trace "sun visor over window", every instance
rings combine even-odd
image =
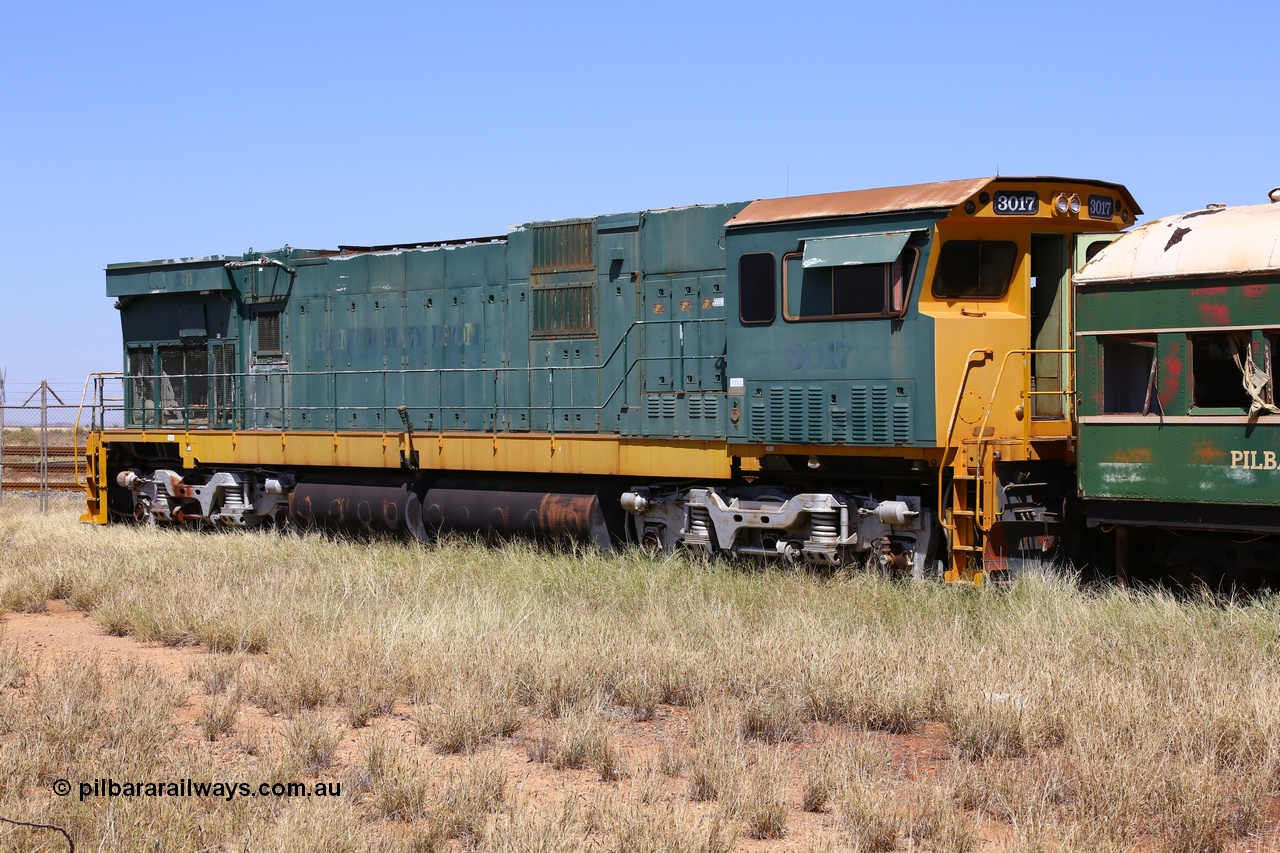
[[[890,263],[897,259],[910,236],[911,231],[897,231],[811,239],[804,242],[803,268],[815,268]]]

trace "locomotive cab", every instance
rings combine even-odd
[[[891,497],[913,496],[927,512],[936,512],[946,541],[948,579],[980,580],[984,571],[1008,571],[1028,561],[1059,556],[1074,463],[1074,407],[1071,280],[1074,269],[1141,212],[1125,189],[1115,185],[1055,178],[995,178],[756,202],[730,221],[726,234],[731,293],[738,297],[727,331],[732,360],[729,394],[742,413],[742,428],[732,435],[745,469],[767,473],[796,469],[798,460],[860,492]]]

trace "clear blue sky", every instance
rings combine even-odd
[[[1280,3],[704,3],[686,2],[601,3],[14,3],[0,31],[0,258],[0,360],[11,386],[44,378],[77,384],[88,371],[121,367],[118,319],[103,291],[107,263],[296,246],[319,247],[498,234],[522,221],[988,175],[1067,175],[1125,182],[1151,218],[1218,202],[1252,205],[1280,182]]]

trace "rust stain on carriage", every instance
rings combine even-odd
[[[1212,286],[1210,287],[1194,288],[1188,291],[1190,296],[1196,298],[1207,298],[1225,296],[1229,291],[1228,286]]]
[[[1247,297],[1256,299],[1266,295],[1270,289],[1269,285],[1265,284],[1252,284],[1243,286],[1243,291]]]
[[[1195,464],[1204,465],[1215,465],[1224,464],[1228,458],[1228,453],[1209,440],[1201,440],[1194,442],[1190,457]]]
[[[554,493],[547,493],[539,503],[539,514],[543,528],[549,530],[559,530],[576,535],[589,533],[591,526],[591,512],[596,499],[594,495],[577,495]]]
[[[1117,463],[1130,463],[1143,464],[1150,463],[1152,458],[1152,453],[1149,449],[1141,448],[1131,448],[1133,449],[1118,450],[1111,455],[1109,461]]]

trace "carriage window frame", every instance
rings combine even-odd
[[[1099,405],[1099,414],[1141,415],[1145,406],[1147,415],[1159,414],[1161,410],[1153,370],[1157,360],[1159,337],[1154,333],[1101,335],[1097,339],[1098,377],[1101,394]],[[1122,405],[1127,399],[1129,406]]]
[[[1277,369],[1280,369],[1280,330],[1269,330],[1264,333],[1264,345],[1263,350],[1266,373],[1270,380],[1265,389],[1265,400],[1275,406],[1277,399],[1276,389]]]
[[[777,317],[778,281],[777,260],[773,252],[755,252],[741,255],[738,262],[738,310],[740,323],[744,326],[766,326],[772,324]],[[744,270],[744,263],[751,259],[751,263],[756,264],[760,258],[769,258],[769,271],[767,287],[757,271],[753,271],[749,280]],[[748,305],[753,308],[762,303],[761,297],[765,295],[767,289],[767,304],[769,311],[767,318],[763,312],[748,314]],[[749,287],[752,292],[748,293]]]
[[[1233,415],[1247,413],[1252,401],[1242,384],[1240,369],[1232,358],[1231,331],[1194,331],[1187,333],[1187,349],[1191,364],[1187,391],[1190,413],[1194,415]],[[1251,339],[1248,358],[1253,358]],[[1214,345],[1219,351],[1215,353],[1209,349]]]
[[[934,269],[931,290],[933,298],[941,300],[1001,300],[1007,297],[1022,259],[1023,251],[1018,242],[1013,240],[998,240],[958,238],[945,241],[938,250],[938,258]],[[974,277],[972,287],[942,289],[941,285],[945,284],[949,250],[954,246],[953,252],[968,244],[976,244],[978,248],[978,276]],[[984,243],[991,246],[1012,247],[1012,254],[1007,273],[1004,277],[1004,281],[998,292],[983,293],[981,271],[981,255]]]
[[[907,313],[921,256],[920,247],[907,243],[894,261],[882,263],[801,268],[801,282],[805,273],[817,273],[821,271],[830,271],[832,278],[832,311],[828,314],[803,314],[791,315],[790,310],[790,271],[794,261],[803,259],[803,249],[786,253],[782,259],[782,303],[784,320],[789,323],[826,322],[850,320],[867,320],[901,318]],[[884,281],[884,308],[876,312],[836,313],[835,308],[836,291],[835,271],[843,269],[849,270],[874,267],[882,270]],[[891,271],[901,263],[901,306],[894,308],[894,278]]]

